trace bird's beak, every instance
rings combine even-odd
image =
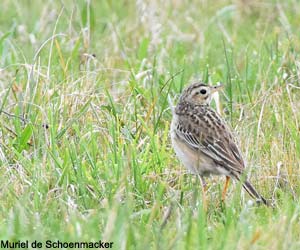
[[[221,90],[222,88],[223,90],[224,85],[220,84],[219,85],[213,86],[211,86],[211,92],[214,93]]]

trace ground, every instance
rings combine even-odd
[[[2,0],[0,14],[0,103],[1,107],[0,176],[0,239],[11,241],[41,241],[45,249],[46,240],[68,242],[113,242],[112,249],[300,249],[300,208],[299,201],[300,153],[299,100],[300,96],[299,25],[300,6],[297,0],[281,1],[206,0],[200,1],[175,0],[159,1],[114,1]],[[226,178],[218,177],[208,178],[208,208],[204,209],[199,178],[188,173],[177,159],[171,147],[169,132],[171,117],[169,101],[176,102],[182,88],[193,81],[202,81],[212,84],[221,82],[226,86],[220,96],[223,116],[232,128],[246,162],[249,179],[258,190],[273,203],[273,207],[257,206],[236,182],[231,183],[225,202],[221,202],[222,187]]]

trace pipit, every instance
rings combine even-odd
[[[267,204],[267,200],[259,194],[245,176],[245,164],[242,156],[229,127],[216,111],[211,108],[210,104],[213,94],[221,89],[222,85],[215,86],[211,86],[201,83],[194,83],[187,87],[181,95],[178,103],[173,112],[173,117],[171,125],[171,138],[173,147],[177,156],[181,161],[185,167],[189,169],[192,173],[199,175],[203,186],[206,186],[203,177],[210,175],[226,175],[226,180],[222,194],[222,200],[225,200],[226,192],[228,188],[230,178],[240,181],[245,190],[259,203]]]

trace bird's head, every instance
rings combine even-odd
[[[185,89],[182,94],[180,99],[183,101],[189,102],[195,104],[205,105],[209,105],[211,101],[213,94],[221,89],[222,89],[223,85],[210,86],[200,82],[198,82],[192,84]]]

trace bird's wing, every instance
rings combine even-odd
[[[224,122],[217,116],[220,122],[222,122],[224,126],[222,126],[221,132],[212,127],[207,120],[198,118],[202,116],[191,116],[187,119],[184,114],[178,117],[178,121],[176,129],[176,134],[181,140],[185,141],[188,146],[194,150],[198,151],[199,150],[207,156],[214,160],[216,164],[223,167],[229,171],[233,173],[241,173],[244,167],[243,159],[239,150],[229,130]]]

